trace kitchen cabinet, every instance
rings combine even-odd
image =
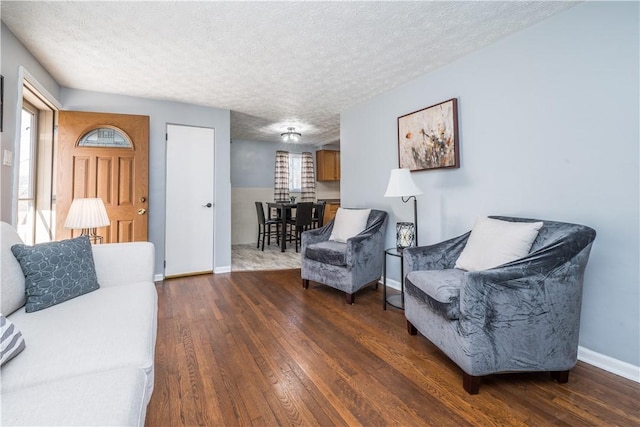
[[[335,218],[337,211],[340,206],[340,202],[338,201],[327,201],[325,207],[325,209],[323,219],[323,224],[325,224]]]
[[[318,150],[316,153],[316,161],[317,181],[340,181],[340,151],[330,150]]]

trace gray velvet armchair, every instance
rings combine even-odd
[[[366,229],[356,236],[349,239],[344,243],[329,240],[334,224],[333,220],[320,228],[307,231],[302,234],[302,247],[301,274],[303,288],[307,289],[311,280],[346,292],[346,301],[349,305],[354,303],[354,294],[363,287],[373,282],[377,283],[382,273],[384,257],[384,241],[387,213],[380,210],[371,210],[367,222]]]
[[[527,371],[547,371],[559,382],[567,382],[570,369],[576,365],[584,271],[596,233],[593,229],[580,225],[542,220],[542,225],[527,257],[488,270],[468,272],[454,268],[456,260],[465,246],[470,233],[430,246],[405,249],[403,258],[405,277],[405,314],[409,333],[415,335],[418,331],[439,348],[463,370],[463,386],[469,394],[478,394],[481,376],[497,373]],[[502,221],[531,222],[538,220],[503,217],[491,217]]]

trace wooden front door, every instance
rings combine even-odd
[[[103,236],[105,244],[148,240],[148,172],[149,116],[144,116],[102,113],[60,111],[59,120],[56,195],[56,239],[59,240],[79,235],[80,230],[68,230],[63,227],[71,203],[74,198],[102,198],[110,220],[110,226],[98,228],[97,234]]]

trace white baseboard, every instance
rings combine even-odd
[[[640,366],[636,366],[593,351],[579,345],[578,350],[578,360],[609,372],[640,383]],[[399,281],[387,278],[387,286],[400,291],[401,286]],[[382,285],[382,280],[380,282]]]
[[[229,273],[231,272],[231,267],[230,265],[228,266],[218,267],[214,269],[214,274],[218,274]]]
[[[393,289],[400,290],[401,290],[401,283],[398,281],[393,279],[387,278],[386,281],[386,286]],[[383,284],[383,279],[382,279],[378,282],[381,284]]]
[[[231,266],[222,266],[224,267],[219,267],[214,270],[215,275],[216,274],[220,274],[227,273],[231,272]],[[162,274],[155,274],[154,277],[154,282],[159,282],[164,280],[166,277]]]
[[[636,366],[593,351],[579,345],[578,350],[578,360],[631,380],[640,383],[640,366]]]

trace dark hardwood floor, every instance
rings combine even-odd
[[[156,356],[155,389],[147,411],[146,426],[208,425],[213,426],[343,425],[458,426],[470,425],[559,426],[613,425],[624,426],[640,425],[640,384],[580,362],[572,371],[567,384],[558,384],[545,373],[496,375],[483,379],[479,394],[472,396],[463,391],[460,369],[421,335],[411,336],[407,333],[403,312],[393,308],[382,311],[382,289],[367,288],[356,294],[356,305],[346,305],[343,292],[312,282],[307,290],[302,289],[299,269],[263,272],[241,272],[173,279],[158,284],[159,314]]]

